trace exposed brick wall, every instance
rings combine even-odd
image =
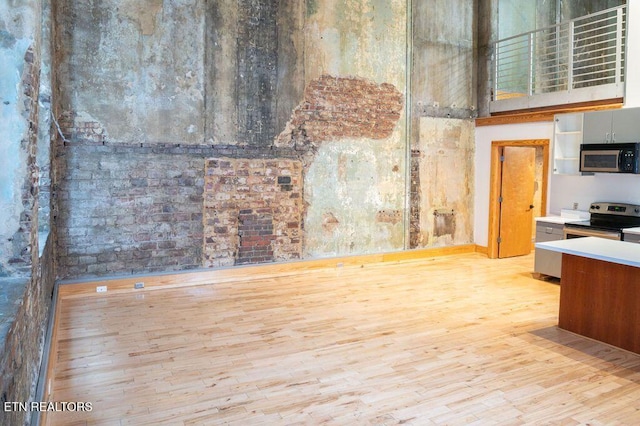
[[[202,158],[190,155],[154,153],[152,149],[102,146],[75,146],[70,149],[58,149],[61,177],[58,190],[59,213],[57,217],[60,271],[62,277],[77,277],[196,268],[201,266],[203,162]]]
[[[243,263],[252,263],[301,258],[302,247],[302,166],[299,161],[284,159],[268,160],[218,158],[206,160],[204,206],[204,254],[203,261],[205,266],[227,266]]]
[[[40,256],[38,233],[39,185],[39,171],[36,161],[38,140],[38,103],[40,79],[40,62],[38,44],[29,48],[25,55],[21,84],[23,105],[23,118],[27,123],[27,132],[19,147],[26,153],[26,163],[20,167],[27,167],[27,173],[21,187],[22,203],[22,212],[20,216],[20,230],[12,237],[13,251],[8,262],[13,268],[10,273],[20,278],[0,278],[0,403],[7,401],[26,402],[33,401],[41,362],[45,328],[47,323],[55,275],[55,254],[52,243],[47,245]],[[13,411],[0,414],[0,424],[6,425],[28,424],[31,414],[27,412]]]
[[[203,267],[203,191],[205,172],[205,158],[224,156],[226,158],[248,157],[264,161],[264,157],[275,155],[284,158],[298,154],[286,149],[265,149],[229,145],[127,144],[106,143],[100,146],[90,139],[71,142],[59,142],[56,148],[56,194],[58,208],[55,219],[58,226],[59,275],[63,279],[191,269]],[[64,136],[69,141],[70,133]]]
[[[309,83],[305,91],[305,98],[294,111],[291,119],[286,128],[277,138],[276,145],[283,146],[314,144],[339,138],[360,138],[383,139],[390,136],[398,121],[403,107],[402,94],[392,85],[387,83],[377,84],[361,78],[351,77],[336,77],[325,75]]]
[[[9,279],[0,278],[0,288],[2,295],[13,302],[13,308],[2,307],[3,317],[0,323],[0,405],[6,401],[29,402],[35,400],[35,393],[44,344],[44,338],[50,310],[55,277],[54,245],[49,242],[37,264],[36,273],[29,278]],[[0,425],[16,425],[27,424],[32,413],[17,411],[0,414]],[[2,289],[3,285],[11,288]]]

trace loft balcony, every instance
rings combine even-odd
[[[619,98],[624,97],[625,73],[627,13],[626,4],[545,28],[514,36],[497,41],[494,46],[495,57],[494,78],[490,111],[494,113]]]

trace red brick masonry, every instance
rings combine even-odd
[[[203,263],[205,267],[228,266],[238,264],[257,263],[300,258],[302,247],[302,166],[299,161],[287,159],[243,159],[218,158],[205,160],[204,212],[203,216],[204,234]]]
[[[315,143],[342,138],[360,138],[383,139],[389,137],[398,121],[403,107],[403,96],[393,85],[387,83],[377,84],[364,79],[352,77],[336,77],[325,75],[309,83],[305,91],[305,98],[295,110],[287,127],[277,138],[276,145],[294,145],[304,143]]]

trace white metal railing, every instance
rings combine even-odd
[[[495,58],[493,97],[492,102],[551,93],[566,92],[605,85],[619,85],[624,82],[626,26],[626,4],[553,26],[499,40],[494,46]]]

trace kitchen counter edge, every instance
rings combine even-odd
[[[599,260],[635,267],[640,267],[640,244],[622,241],[605,239],[594,237],[586,237],[536,243],[535,245],[536,249],[542,249],[584,257]]]

